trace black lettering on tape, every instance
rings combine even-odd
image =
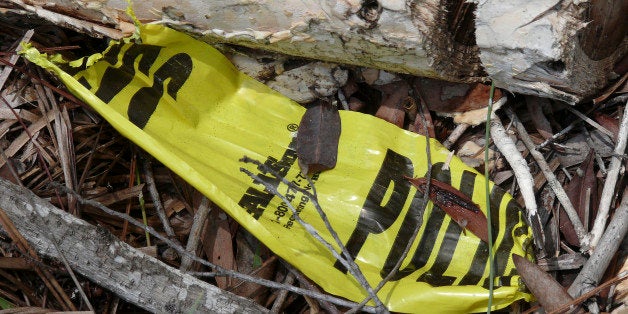
[[[409,264],[405,268],[400,270],[390,281],[394,281],[399,280],[411,274],[422,267],[425,266],[434,249],[435,243],[438,237],[440,228],[443,223],[446,214],[443,210],[436,206],[433,206],[432,210],[427,220],[423,235],[422,235],[417,248]],[[451,182],[450,172],[441,170],[444,163],[440,162],[432,165],[432,178],[447,183]],[[422,197],[421,193],[417,191],[418,196],[414,197]]]
[[[140,128],[144,128],[157,107],[161,98],[164,96],[164,82],[169,79],[167,90],[168,95],[176,100],[178,91],[188,78],[192,70],[192,59],[188,54],[182,53],[178,53],[167,60],[153,75],[153,85],[141,88],[131,98],[127,112],[130,121]],[[139,69],[142,69],[142,59]]]
[[[252,187],[249,187],[238,203],[243,208],[256,219],[260,218],[269,204],[274,195],[266,190],[260,191]],[[264,163],[264,164],[275,171],[281,176],[285,177],[290,169],[296,161],[297,157],[295,148],[296,144],[296,138],[293,138],[289,144],[281,159],[279,160],[269,155]],[[265,172],[260,172],[258,175],[263,181],[268,183],[276,188],[280,182],[278,178]],[[318,177],[314,175],[313,180],[316,180]]]
[[[423,199],[423,194],[417,191],[413,197],[410,206],[397,235],[380,273],[381,277],[385,278],[394,268],[402,254],[407,244],[415,229],[415,228],[419,228],[423,221],[423,208],[421,207]]]
[[[119,53],[123,45],[119,44],[112,47],[102,59],[113,66],[106,69],[102,77],[100,86],[94,94],[107,104],[126,87],[133,79],[135,75],[135,68],[134,63],[139,58],[138,70],[147,76],[150,68],[157,58],[160,52],[163,47],[151,45],[146,45],[132,44],[130,48],[125,52],[122,58],[122,64],[118,67],[113,67],[117,64]]]
[[[433,286],[444,286],[454,284],[456,277],[444,275],[452,260],[461,234],[463,230],[457,223],[450,219],[442,242],[435,260],[430,269],[421,275],[417,280],[428,283]],[[469,171],[464,171],[461,178],[461,185],[459,189],[461,192],[471,198],[472,196],[475,183],[475,175]]]
[[[91,89],[91,84],[89,84],[88,80],[84,77],[82,77],[78,79],[78,82],[86,88],[89,89]]]
[[[506,207],[505,227],[505,233],[501,240],[501,242],[496,250],[494,259],[495,263],[495,275],[506,275],[506,269],[511,253],[510,253],[514,246],[513,229],[519,222],[521,209],[513,199],[510,199]],[[499,206],[506,193],[505,190],[495,185],[491,192],[491,206],[494,234],[498,234],[499,218]],[[488,287],[488,280],[485,280],[483,287]],[[496,207],[492,207],[494,203]],[[498,287],[501,285],[495,285]]]
[[[260,191],[254,188],[249,187],[244,195],[243,195],[238,204],[240,206],[247,210],[247,213],[251,214],[255,219],[259,219],[270,202],[274,195],[269,192],[265,191]]]
[[[369,234],[378,234],[383,232],[389,228],[397,219],[404,206],[410,190],[410,182],[403,177],[413,175],[413,166],[410,159],[393,151],[388,149],[385,157],[374,183],[371,188],[367,196],[359,217],[356,227],[353,231],[348,241],[345,245],[352,258],[355,259],[365,242]],[[386,204],[382,204],[385,195],[391,182],[393,186],[392,194]],[[347,269],[337,260],[334,267],[346,273]]]
[[[69,65],[69,63],[60,64],[59,67],[68,74],[73,76],[79,72],[85,70],[87,67],[87,63],[88,57],[84,57],[80,59],[81,61],[80,65],[72,66]]]
[[[488,258],[488,244],[483,241],[480,241],[472,259],[470,267],[466,274],[462,278],[458,285],[477,285],[483,276],[486,266]],[[465,170],[463,173],[461,180],[462,182],[460,190],[467,195],[471,195],[474,189],[473,185],[469,188],[468,182],[475,182],[476,174],[470,172]]]

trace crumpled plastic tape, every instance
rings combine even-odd
[[[313,225],[328,242],[334,242],[308,197],[280,183],[278,179],[238,160],[245,155],[263,162],[300,187],[311,188],[300,172],[296,161],[295,138],[304,108],[239,71],[219,52],[207,44],[161,25],[145,25],[140,28],[141,44],[130,40],[112,43],[106,51],[71,63],[51,62],[52,58],[32,48],[22,50],[26,58],[56,74],[71,92],[87,103],[120,132],[159,160],[211,199],[279,256],[292,264],[328,292],[358,302],[366,296],[366,292],[338,261],[295,220],[287,206],[239,170],[244,166],[274,185],[289,198],[304,220]],[[333,226],[372,286],[376,286],[393,267],[416,226],[420,225],[419,235],[397,275],[377,293],[392,312],[480,312],[486,310],[488,297],[488,245],[469,232],[465,232],[439,208],[430,204],[423,213],[419,207],[422,196],[404,177],[423,177],[427,172],[426,138],[369,115],[340,110],[342,126],[337,167],[314,176],[318,200]],[[496,278],[493,304],[495,309],[502,308],[518,299],[531,299],[515,270],[510,254],[526,255],[531,235],[517,203],[503,190],[491,184],[491,203],[495,237]],[[438,141],[430,139],[433,178],[449,183],[471,197],[485,211],[484,177],[454,157],[446,170],[441,169],[449,153]]]

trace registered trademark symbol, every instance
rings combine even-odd
[[[297,124],[291,123],[292,124],[288,124],[287,128],[290,132],[294,132],[297,131],[299,126]]]

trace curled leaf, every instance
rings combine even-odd
[[[341,123],[338,111],[328,101],[321,101],[307,109],[303,116],[298,130],[297,139],[297,149],[298,163],[303,174],[309,174],[334,168],[337,162],[338,146],[341,128]]]
[[[429,193],[428,197],[433,203],[444,211],[457,223],[464,229],[468,230],[483,241],[488,243],[487,218],[477,205],[465,194],[448,184],[431,178]],[[406,178],[420,191],[425,193],[427,178]]]

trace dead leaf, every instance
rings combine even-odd
[[[468,230],[483,241],[488,243],[488,239],[487,218],[477,205],[466,195],[448,184],[431,178],[430,185],[429,198],[433,203],[444,211],[456,222],[464,229]],[[427,178],[407,178],[418,190],[424,193],[426,188]]]
[[[593,209],[596,208],[597,180],[595,176],[594,163],[594,153],[591,149],[585,160],[581,165],[578,172],[582,174],[576,174],[569,183],[565,187],[566,192],[575,208],[581,221],[586,225],[593,213]],[[579,241],[572,224],[562,206],[559,215],[559,227],[567,243],[574,246],[579,246]]]
[[[619,132],[619,120],[599,112],[594,112],[593,115],[593,119],[598,123],[611,132],[614,136],[613,136],[615,141]]]
[[[275,273],[276,259],[270,258],[271,251],[250,234],[243,232],[238,232],[236,236],[237,256],[236,254],[237,270],[241,273],[252,274],[260,278],[271,280]],[[248,281],[233,280],[235,285],[228,290],[238,295],[253,299],[260,304],[264,304],[264,301],[268,294],[268,288],[264,286]]]
[[[456,83],[425,78],[415,79],[415,84],[429,109],[438,113],[462,113],[487,107],[490,91],[490,86],[478,83],[474,84]],[[493,100],[497,102],[502,96],[500,89],[495,89]]]
[[[553,132],[550,123],[547,119],[543,112],[543,108],[550,105],[548,98],[542,98],[534,96],[525,96],[526,105],[532,121],[539,134],[546,139],[552,138]]]
[[[380,106],[375,115],[380,118],[396,125],[401,128],[403,128],[405,115],[404,101],[408,95],[410,89],[408,85],[405,81],[398,81],[396,82],[374,87],[382,92],[382,100]]]
[[[210,213],[201,237],[203,245],[203,249],[209,262],[229,270],[236,270],[235,255],[233,245],[233,238],[229,226],[229,222],[225,213],[220,210],[212,210]],[[232,284],[232,278],[227,276],[219,276],[215,278],[218,288],[225,289]]]
[[[310,174],[334,168],[336,164],[338,151],[338,144],[341,128],[341,123],[338,111],[327,101],[319,101],[313,106],[307,109],[300,123],[297,136],[297,149],[298,163],[301,169],[304,174]]]

